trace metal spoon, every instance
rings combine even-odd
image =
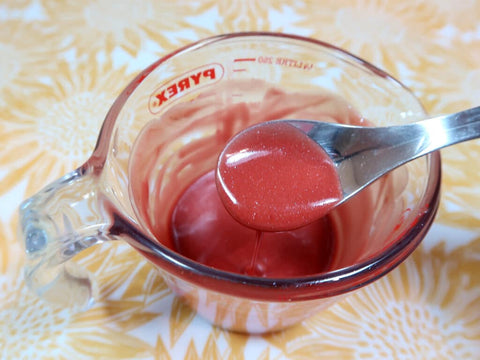
[[[382,127],[370,127],[354,126],[332,123],[303,120],[281,120],[300,128],[312,127],[306,134],[322,147],[331,158],[336,165],[344,196],[340,203],[351,197],[381,176],[410,161],[434,151],[455,144],[480,137],[480,106],[449,115],[435,117],[405,125]]]

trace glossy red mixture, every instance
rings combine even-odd
[[[318,273],[328,270],[335,245],[335,235],[328,217],[322,218],[304,227],[295,230],[282,232],[260,232],[244,226],[232,218],[223,205],[219,197],[215,184],[215,177],[213,169],[197,180],[187,188],[178,201],[172,215],[171,231],[176,249],[187,257],[216,268],[228,271],[258,276],[273,277],[292,277]]]
[[[286,122],[270,122],[248,128],[232,139],[220,156],[216,176],[218,189],[221,200],[231,215],[242,224],[263,231],[279,231],[295,229],[322,217],[337,204],[343,195],[335,165],[325,151],[301,130]]]

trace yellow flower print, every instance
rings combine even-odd
[[[73,0],[60,2],[53,0],[43,0],[42,3],[48,18],[56,19],[50,24],[54,29],[55,33],[60,36],[66,41],[71,41],[71,45],[80,53],[98,50],[106,50],[109,54],[117,47],[122,49],[131,55],[137,55],[140,50],[145,47],[153,47],[157,50],[166,49],[172,50],[176,44],[197,39],[197,31],[202,31],[202,27],[188,21],[188,18],[192,13],[196,3],[184,0],[176,1],[174,7],[170,2],[150,0],[146,1],[120,0],[113,2],[106,0],[91,1],[86,5],[82,2]],[[145,34],[158,44],[148,43]]]
[[[67,309],[58,308],[45,303],[34,295],[25,287],[21,273],[14,270],[0,275],[0,330],[3,335],[0,339],[0,359],[89,359],[93,358],[114,359],[150,359],[155,352],[155,348],[140,337],[131,334],[138,328],[142,328],[148,323],[155,325],[161,315],[157,304],[163,299],[170,296],[170,292],[151,265],[142,260],[141,256],[124,244],[107,244],[88,250],[79,257],[79,263],[92,271],[99,281],[100,289],[97,303],[86,312],[75,313]]]
[[[0,106],[8,106],[8,96],[17,93],[25,96],[38,88],[37,79],[38,75],[44,71],[51,70],[55,67],[50,60],[53,57],[57,56],[61,49],[60,45],[51,46],[53,39],[52,35],[47,32],[43,32],[41,26],[35,23],[26,23],[16,20],[3,21],[0,27],[0,70]]]
[[[270,16],[271,12],[283,13],[287,7],[290,11],[293,1],[268,1],[246,0],[214,0],[212,1],[204,1],[201,9],[207,11],[220,15],[211,18],[215,24],[215,30],[219,33],[247,31],[273,31]],[[276,30],[281,32],[281,29]]]
[[[2,6],[6,8],[7,10],[16,9],[14,10],[20,9],[24,9],[31,5],[31,0],[2,0]]]
[[[209,325],[203,319],[195,318],[195,323],[187,327],[181,319],[177,319],[177,325],[181,326],[183,330],[179,335],[179,339],[176,343],[166,344],[162,341],[161,337],[157,337],[155,359],[183,359],[187,360],[222,359],[238,359],[240,360],[254,358],[250,356],[245,356],[246,348],[249,339],[248,335],[226,331]],[[186,311],[192,312],[193,311],[184,305]]]
[[[437,221],[449,225],[471,229],[480,229],[480,190],[478,186],[480,183],[480,174],[477,166],[480,155],[480,140],[474,140],[466,144],[461,144],[442,150],[442,156],[443,180],[442,199],[439,212],[437,216]]]
[[[423,69],[415,74],[416,82],[423,85],[424,94],[421,99],[431,115],[447,114],[480,105],[480,69],[478,59],[480,59],[480,40],[466,42],[456,38],[451,41],[449,52],[445,53],[441,61]],[[480,155],[480,140],[473,140],[463,144],[459,144],[442,150],[443,171],[442,175],[443,179],[442,200],[440,209],[437,219],[443,223],[456,226],[480,229],[480,188],[475,184],[480,184],[480,173],[477,166]]]
[[[100,287],[97,307],[77,316],[75,326],[96,328],[100,324],[109,328],[115,327],[126,333],[130,332],[152,345],[145,347],[144,355],[146,359],[183,359],[189,356],[193,359],[207,359],[228,358],[244,352],[248,336],[229,332],[218,328],[212,327],[181,300],[173,295],[155,268],[138,253],[124,243],[111,243],[95,247],[81,253],[78,259],[78,263],[88,269],[98,280]],[[135,358],[141,358],[140,351],[145,346],[140,343],[138,349],[139,353]],[[114,355],[116,350],[109,349]],[[123,353],[119,347],[118,352]]]
[[[310,2],[308,7],[299,6],[296,10],[301,17],[297,24],[303,27],[314,24],[312,36],[345,49],[398,76],[402,65],[408,68],[419,66],[430,57],[438,53],[439,47],[434,41],[437,31],[443,26],[443,22],[437,15],[435,7],[423,2],[417,2],[370,0],[330,0],[326,1]]]
[[[16,232],[17,226],[16,221],[12,221],[11,224],[5,224],[0,221],[0,276],[5,273],[12,270],[18,271],[22,267],[23,261],[23,250],[19,242],[17,242],[16,236]],[[0,291],[0,296],[1,298],[2,291]]]
[[[452,27],[465,31],[474,31],[478,25],[480,10],[480,3],[476,0],[465,0],[458,2],[456,2],[454,6],[450,0],[427,0],[427,2],[434,5],[438,10],[438,11],[446,21],[444,22],[455,25]]]
[[[420,247],[406,262],[387,276],[364,288],[298,327],[291,330],[291,336],[300,333],[302,337],[289,336],[288,332],[280,336],[284,337],[282,348],[285,355],[294,358],[377,359],[474,359],[480,350],[480,280],[477,275],[480,270],[479,260],[465,255],[470,251],[464,247],[446,255],[441,245],[427,253]],[[271,341],[278,346],[274,335]]]
[[[479,64],[480,54],[480,39],[469,41],[462,40],[460,36],[456,36],[448,43],[448,49],[443,55],[441,61],[432,62],[430,66],[426,67],[415,73],[415,77],[416,83],[423,84],[425,94],[422,98],[422,100],[432,114],[436,114],[459,111],[471,107],[480,105],[480,68]]]
[[[0,151],[0,168],[8,172],[0,181],[0,194],[6,192],[23,179],[27,179],[26,196],[31,195],[45,185],[82,164],[94,148],[99,130],[106,114],[120,91],[129,81],[131,77],[124,68],[114,69],[110,61],[100,64],[92,59],[73,66],[65,62],[58,63],[55,71],[44,72],[38,82],[39,90],[34,94],[25,97],[20,90],[9,99],[10,106],[0,110],[0,129],[0,141],[3,145]]]
[[[55,310],[42,303],[24,287],[21,273],[10,271],[0,275],[0,290],[2,294],[0,301],[1,306],[0,315],[0,327],[3,335],[0,340],[0,357],[4,359],[39,359],[38,354],[44,352],[53,351],[52,358],[59,357],[59,349],[54,346],[62,337],[62,330],[71,320],[66,310]],[[30,347],[34,348],[36,354],[31,353]]]

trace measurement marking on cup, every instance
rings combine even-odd
[[[255,62],[256,60],[256,58],[238,58],[234,59],[234,62]]]
[[[234,60],[233,58],[233,63],[241,63],[256,62],[256,58],[235,58]],[[232,69],[232,72],[236,73],[239,72],[246,72],[247,70],[247,68],[235,68],[237,69]]]

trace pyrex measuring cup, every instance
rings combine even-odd
[[[45,299],[86,308],[93,300],[94,279],[69,260],[84,249],[104,241],[119,240],[128,242],[156,267],[172,290],[212,323],[228,329],[258,333],[281,329],[303,320],[336,301],[339,297],[379,278],[403,261],[422,240],[433,220],[439,202],[440,160],[437,152],[408,164],[372,186],[349,206],[337,209],[332,215],[340,239],[334,269],[325,273],[291,278],[263,278],[223,271],[194,261],[178,253],[167,233],[163,237],[149,226],[154,221],[167,230],[172,207],[187,184],[215,166],[218,154],[232,135],[259,120],[239,121],[227,124],[220,122],[199,122],[184,118],[174,121],[163,120],[162,114],[180,104],[196,104],[203,94],[236,79],[247,83],[266,82],[286,91],[327,91],[340,95],[358,109],[372,124],[383,125],[416,121],[426,115],[417,100],[404,86],[373,66],[335,47],[315,40],[288,35],[261,33],[240,33],[218,36],[201,41],[167,55],[140,73],[120,95],[107,115],[93,153],[84,165],[50,185],[21,205],[21,228],[27,256],[26,281],[33,290]],[[162,171],[161,186],[149,194],[149,180],[140,173],[130,173],[132,149],[141,130],[154,119],[161,124],[155,154],[149,153]],[[241,86],[220,101],[235,102],[260,102],[265,94],[261,86]],[[152,214],[147,203],[154,198],[162,203],[163,212]],[[138,191],[143,192],[143,200],[139,200]]]

